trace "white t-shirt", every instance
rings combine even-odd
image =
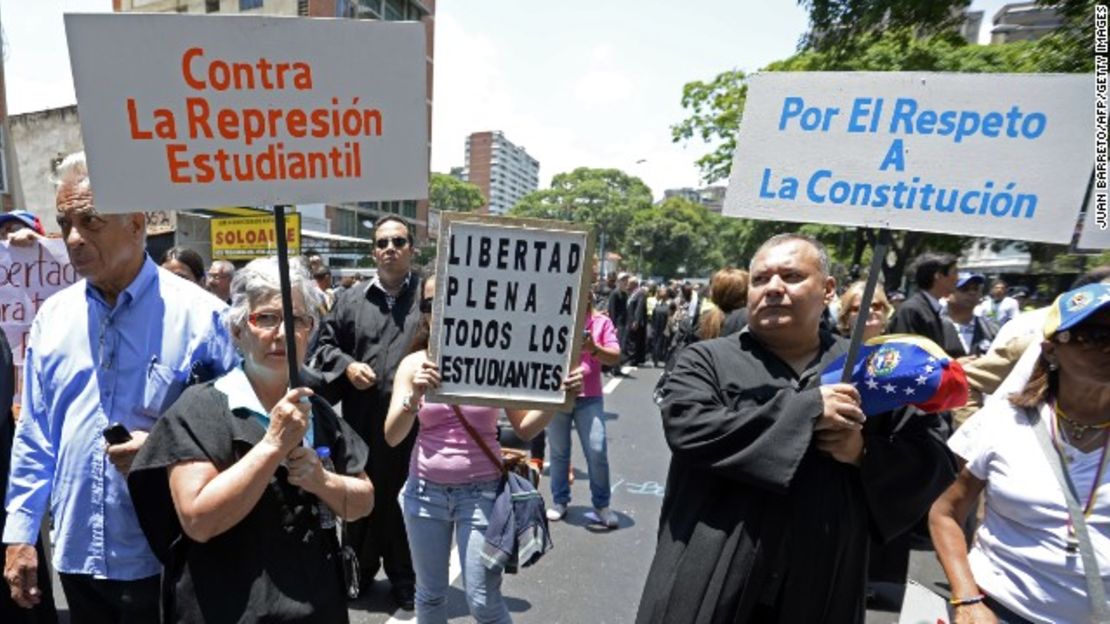
[[[1061,489],[1025,416],[1006,401],[992,401],[968,420],[948,441],[953,452],[967,460],[967,468],[976,477],[987,482],[985,491],[986,513],[968,557],[975,580],[982,590],[1016,613],[1032,621],[1053,623],[1089,621],[1091,615],[1081,557],[1066,554],[1068,510]],[[1110,593],[1110,481],[1104,472],[1097,493],[1096,502],[1087,523],[1104,584]],[[1067,469],[1083,506],[1097,471],[1102,448],[1084,454],[1065,444],[1065,455],[1072,456]],[[1054,416],[1048,406],[1042,406],[1040,426]]]
[[[1014,298],[1008,297],[1004,297],[1001,301],[997,302],[988,296],[976,309],[976,314],[987,318],[993,321],[997,325],[1001,327],[1014,318],[1020,313],[1018,302]]]

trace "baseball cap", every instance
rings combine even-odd
[[[970,282],[977,281],[982,284],[986,284],[986,279],[984,275],[978,273],[964,272],[959,272],[956,287],[958,288],[962,288]]]
[[[45,232],[38,217],[29,211],[16,210],[6,213],[0,214],[0,226],[8,222],[15,220],[30,228],[39,234],[45,236]]]
[[[1095,283],[1065,292],[1059,296],[1051,306],[1044,328],[1044,335],[1048,340],[1060,332],[1068,330],[1078,325],[1091,316],[1110,306],[1110,284]]]

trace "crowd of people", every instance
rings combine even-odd
[[[424,622],[445,622],[452,539],[462,565],[467,607],[478,622],[512,621],[500,589],[503,570],[487,565],[482,550],[502,475],[500,417],[549,472],[548,522],[564,520],[571,498],[571,430],[576,428],[585,458],[594,524],[606,530],[621,526],[611,502],[603,378],[650,364],[667,368],[657,391],[663,434],[672,452],[654,556],[639,605],[637,622],[862,622],[871,581],[905,582],[911,545],[930,538],[950,582],[955,622],[1079,622],[1102,616],[1110,561],[1110,495],[1104,477],[1110,433],[1110,266],[1092,270],[1051,304],[1027,311],[1004,282],[959,270],[954,255],[926,253],[913,263],[911,296],[878,288],[864,306],[864,282],[838,285],[822,244],[802,234],[778,235],[763,243],[746,269],[722,268],[701,288],[684,281],[653,283],[623,272],[596,278],[582,326],[581,362],[562,379],[571,410],[505,410],[424,400],[442,379],[429,351],[436,278],[415,268],[413,230],[400,216],[384,216],[374,226],[372,280],[336,283],[320,256],[290,262],[293,351],[288,353],[277,258],[255,259],[241,268],[174,246],[155,263],[146,253],[144,215],[97,212],[83,154],[64,159],[57,170],[57,220],[71,261],[83,280],[46,300],[31,326],[19,423],[0,418],[0,475],[5,481],[4,576],[11,593],[0,601],[3,622],[56,621],[40,528],[50,522],[52,558],[74,622],[347,621],[347,603],[384,571],[394,602]],[[927,358],[919,366],[893,352],[865,363],[862,384],[822,380],[842,359],[861,314],[864,341],[925,339]],[[913,394],[937,367],[959,369],[958,383],[931,389],[950,400],[943,407],[907,400],[870,409],[868,391]],[[46,235],[32,214],[0,215],[0,231],[12,245],[34,245]],[[14,383],[10,349],[0,333],[0,405],[11,406]],[[361,569],[352,588],[345,548]]]

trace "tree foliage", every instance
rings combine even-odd
[[[644,274],[658,276],[700,276],[722,266],[724,262],[717,244],[717,233],[720,217],[708,211],[706,207],[683,198],[674,197],[636,213],[627,235],[625,248],[632,252],[627,255],[634,269]]]
[[[857,44],[873,33],[891,29],[914,29],[926,35],[952,31],[962,22],[964,10],[972,3],[968,0],[799,0],[799,4],[809,11],[811,31],[802,41],[804,48],[821,50],[845,57]]]
[[[463,181],[449,175],[432,172],[429,188],[429,205],[432,209],[449,211],[470,212],[478,209],[486,203],[479,187],[471,183]]]
[[[508,213],[513,216],[563,220],[594,225],[600,234],[605,233],[607,249],[626,253],[626,235],[636,213],[651,208],[652,192],[642,180],[617,169],[598,169],[582,167],[555,175],[550,188],[532,192],[521,199]]]

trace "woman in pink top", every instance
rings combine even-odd
[[[425,392],[440,385],[439,367],[426,357],[435,278],[425,280],[421,309],[423,313],[411,353],[400,364],[394,380],[393,394],[385,425],[385,440],[391,445],[399,444],[410,431],[416,418],[421,422],[406,481],[400,500],[416,577],[415,613],[419,623],[447,623],[446,594],[450,581],[448,570],[452,537],[454,532],[462,565],[465,591],[470,612],[477,622],[512,622],[500,592],[501,572],[487,569],[480,556],[501,473],[463,427],[453,406],[422,401]],[[500,455],[497,432],[498,407],[459,406],[462,415],[495,454]],[[555,413],[551,411],[531,410],[504,410],[517,435],[526,441],[542,431]],[[566,376],[562,387],[576,394],[582,387],[582,367]]]
[[[547,427],[547,436],[551,451],[550,479],[553,503],[547,510],[548,519],[554,521],[561,520],[565,515],[571,496],[569,477],[571,439],[570,428],[573,421],[586,457],[592,502],[598,522],[610,530],[618,527],[618,519],[609,507],[611,492],[610,488],[601,376],[601,366],[618,366],[621,355],[619,342],[613,323],[607,316],[596,313],[590,303],[587,312],[586,331],[582,351],[581,364],[584,380],[582,393],[577,398],[572,412],[556,414]]]

